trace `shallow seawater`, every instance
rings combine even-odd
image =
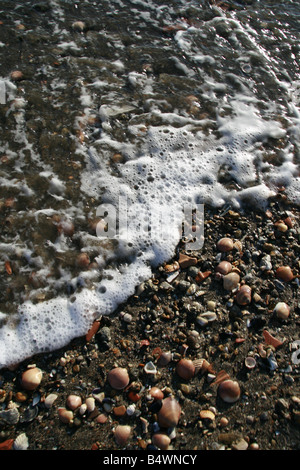
[[[299,54],[300,8],[296,0],[220,2],[138,0],[80,1],[49,0],[16,2],[2,0],[0,8],[0,55],[1,59],[0,94],[0,213],[1,225],[0,366],[12,364],[36,353],[55,349],[67,344],[72,338],[85,334],[95,317],[111,313],[132,294],[138,285],[151,276],[151,269],[171,257],[182,236],[181,225],[190,225],[185,215],[208,204],[217,207],[227,205],[247,212],[247,207],[266,208],[268,200],[283,186],[291,202],[300,203],[300,116],[299,107],[300,87]],[[17,80],[10,74],[15,71],[23,72]],[[192,245],[190,249],[201,249],[201,244]]]

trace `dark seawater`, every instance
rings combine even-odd
[[[300,48],[300,7],[298,1],[172,1],[144,0],[76,1],[50,0],[46,1],[0,1],[0,122],[1,235],[0,326],[0,365],[5,366],[37,353],[61,347],[77,336],[83,335],[99,314],[109,314],[132,294],[137,286],[151,276],[151,268],[171,257],[180,239],[183,205],[193,209],[202,203],[218,207],[228,206],[246,211],[248,206],[265,209],[269,199],[283,186],[290,201],[300,203],[300,117],[299,108],[300,86],[299,56]],[[117,219],[116,231],[107,235],[99,221],[102,217],[109,226]],[[161,221],[168,231],[161,231]]]

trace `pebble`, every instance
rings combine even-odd
[[[82,400],[80,396],[71,394],[71,395],[68,396],[67,399],[66,403],[68,408],[73,411],[80,407],[82,403]]]
[[[50,409],[53,405],[55,401],[58,397],[58,395],[54,393],[49,393],[51,394],[47,395],[44,401],[44,406],[48,409]]]
[[[32,367],[34,368],[30,368],[23,372],[21,380],[21,384],[24,389],[30,391],[35,390],[40,384],[42,380],[43,375],[42,370],[36,367]]]

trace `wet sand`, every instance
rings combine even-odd
[[[135,294],[110,317],[99,317],[99,327],[94,335],[77,339],[64,349],[31,358],[14,368],[1,370],[0,379],[2,409],[0,423],[1,447],[15,449],[17,437],[25,433],[25,447],[29,450],[98,450],[100,460],[108,452],[120,456],[116,451],[140,451],[148,454],[156,448],[152,441],[156,432],[162,432],[170,437],[169,450],[182,452],[225,449],[232,450],[300,450],[300,430],[299,359],[297,353],[299,338],[299,209],[289,205],[284,193],[280,193],[265,212],[253,212],[249,207],[245,213],[229,209],[215,211],[205,208],[205,241],[202,250],[188,254],[190,267],[182,264],[173,280],[169,279],[171,266],[177,267],[185,253],[183,243],[179,246],[173,260],[156,270],[151,279],[138,289]],[[239,305],[236,298],[237,291],[229,292],[224,289],[222,276],[216,274],[216,267],[221,260],[230,261],[234,269],[240,276],[240,283],[251,287],[251,299],[249,305]],[[153,401],[149,393],[154,386],[162,390],[165,397],[174,396],[182,408],[179,421],[171,430],[158,425],[158,413],[161,403]],[[80,396],[83,404],[88,396],[96,398],[94,411],[83,413],[83,408],[74,410],[72,422],[64,423],[59,418],[59,407],[67,408],[67,397],[73,394]],[[218,394],[218,382],[227,378],[237,381],[241,391],[239,400],[230,404],[223,401]],[[33,365],[41,369],[43,374],[41,384],[33,391],[26,391],[21,385],[22,372]],[[116,390],[107,382],[108,372],[116,366],[127,369],[130,380],[129,385],[122,390]],[[178,374],[175,367],[182,358],[191,359],[198,367],[191,379],[183,379]],[[124,445],[118,445],[115,438],[115,430],[118,425],[129,425],[132,433]],[[279,279],[276,273],[278,266],[291,266],[295,278],[287,283]],[[279,319],[273,309],[278,302],[286,302],[290,308],[290,313],[286,320]],[[229,253],[221,253],[217,248],[217,241],[223,237],[230,237],[235,246]],[[199,323],[199,316],[208,311],[216,313],[207,324]],[[247,357],[255,358],[254,369],[249,368],[244,364]],[[50,407],[45,405],[50,394],[56,394],[57,398]],[[172,352],[166,365],[161,364],[166,352]],[[285,232],[277,225],[280,219],[287,228]],[[205,359],[206,369],[199,359]],[[149,373],[154,364],[155,374]],[[6,412],[16,408],[15,414]]]

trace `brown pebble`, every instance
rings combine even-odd
[[[106,423],[108,419],[108,416],[106,414],[102,413],[98,415],[96,419],[96,422],[102,424]]]
[[[198,260],[196,259],[198,258],[188,256],[182,253],[180,253],[178,262],[181,268],[184,269],[190,266],[196,265]]]
[[[26,393],[22,392],[17,392],[15,396],[15,400],[20,403],[21,403],[27,400],[28,397]]]
[[[292,269],[288,266],[282,266],[276,269],[276,277],[281,280],[285,282],[289,282],[289,281],[293,280],[294,276]]]
[[[124,416],[126,413],[126,407],[125,405],[121,405],[113,408],[113,412],[115,416]]]

